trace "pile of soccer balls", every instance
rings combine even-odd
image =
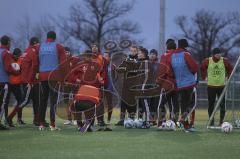
[[[128,129],[136,128],[141,129],[146,129],[150,128],[150,124],[148,122],[144,121],[141,119],[136,119],[134,120],[130,118],[128,118],[128,119],[124,121],[124,127]]]

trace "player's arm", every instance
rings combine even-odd
[[[67,61],[66,63],[67,58],[65,50],[63,46],[59,44],[57,44],[58,56],[59,54],[58,58],[59,56],[59,64],[62,76],[63,75],[67,74],[66,73],[66,69],[68,66],[67,65]]]
[[[116,69],[116,70],[118,73],[122,73],[126,72],[126,60],[124,60]]]
[[[207,57],[203,62],[201,66],[201,70],[200,68],[201,72],[201,74],[202,80],[206,80],[207,76],[207,72],[209,60]]]
[[[11,55],[9,51],[4,51],[3,56],[2,54],[3,58],[5,71],[10,74],[15,75],[19,75],[20,73],[20,71],[16,71],[12,66],[11,64],[13,63],[12,55]]]
[[[224,63],[226,71],[226,77],[229,78],[232,72],[233,68],[230,62],[227,58],[224,58]]]
[[[198,65],[194,58],[192,57],[190,53],[185,53],[185,57],[184,55],[185,59],[186,63],[187,63],[188,67],[192,73],[192,74],[196,74],[198,70]]]

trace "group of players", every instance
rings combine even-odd
[[[96,116],[98,124],[102,127],[106,125],[104,121],[104,107],[107,105],[108,122],[110,122],[113,108],[113,94],[118,94],[120,102],[120,120],[116,125],[123,126],[125,118],[126,111],[130,119],[146,117],[146,121],[142,128],[148,128],[150,124],[157,125],[159,129],[163,129],[168,116],[166,106],[168,104],[169,112],[169,118],[183,128],[188,130],[194,128],[196,101],[196,89],[198,82],[197,74],[199,68],[197,63],[187,49],[189,47],[186,39],[180,39],[177,43],[172,39],[166,40],[166,53],[161,54],[160,61],[158,58],[158,52],[153,48],[149,53],[146,48],[132,44],[129,48],[130,52],[127,58],[122,61],[120,65],[116,65],[111,61],[115,50],[107,50],[102,54],[97,44],[92,44],[91,50],[86,50],[82,56],[77,57],[71,55],[70,49],[56,42],[56,33],[52,31],[47,33],[47,40],[40,44],[38,38],[34,37],[30,39],[29,46],[23,54],[19,48],[14,49],[13,53],[10,53],[11,39],[7,36],[1,37],[0,58],[0,120],[5,116],[5,125],[0,122],[0,131],[8,129],[7,125],[14,128],[13,119],[17,113],[18,124],[26,124],[22,119],[22,110],[32,99],[33,111],[33,124],[38,126],[39,130],[44,130],[49,126],[51,131],[60,130],[55,122],[59,93],[61,85],[70,85],[72,91],[65,94],[69,98],[69,94],[73,94],[73,98],[67,100],[67,120],[66,124],[71,124],[73,120],[76,120],[80,132],[83,128],[90,131]],[[231,74],[232,66],[226,58],[221,57],[221,49],[215,48],[212,53],[212,57],[206,58],[201,67],[201,75],[203,79],[208,81],[208,94],[209,106],[208,113],[210,118],[213,111],[216,96],[220,96],[225,84],[225,79]],[[15,96],[16,102],[12,112],[8,113],[9,98],[12,93]],[[50,99],[50,124],[46,122],[45,118],[48,102]],[[224,99],[220,111],[220,124],[223,122],[225,114]],[[120,85],[119,90],[117,85],[119,80],[123,81]],[[100,130],[112,130],[109,128],[100,128]],[[81,117],[84,112],[85,122]],[[117,79],[114,76],[123,77]],[[211,124],[214,125],[214,119]]]

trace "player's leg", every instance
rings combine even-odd
[[[64,121],[64,125],[72,125],[73,123],[72,115],[71,112],[70,113],[68,106],[66,109],[67,115],[67,119],[68,120]],[[70,102],[70,95],[71,93],[67,94],[64,94],[64,103],[67,104]]]
[[[104,98],[102,98],[102,102],[100,104],[97,108],[96,111],[97,121],[99,126],[101,127],[105,126],[104,117]]]
[[[56,123],[56,110],[58,97],[59,93],[58,95],[59,91],[58,93],[59,90],[55,90],[60,88],[60,85],[58,85],[54,82],[54,84],[53,82],[51,86],[49,82],[48,84],[49,84],[48,88],[49,86],[50,103],[50,129],[53,130],[59,130],[61,129],[57,128]],[[57,85],[55,88],[55,89],[51,87]]]
[[[143,119],[144,111],[144,99],[143,98],[139,98],[138,101],[138,113],[137,111],[138,115],[138,118]]]
[[[3,114],[4,114],[4,109],[5,101],[7,97],[8,93],[8,85],[6,84],[0,84],[0,130],[8,130],[8,128],[4,125],[1,123]]]
[[[179,119],[179,114],[180,110],[179,105],[179,96],[177,91],[172,91],[171,94],[171,101],[173,108],[173,112],[174,116],[172,120],[173,120],[176,124]]]
[[[225,94],[221,102],[220,107],[220,118],[219,125],[221,126],[224,120],[225,115],[226,111],[225,102]],[[221,95],[224,88],[217,88],[217,97],[219,98]]]
[[[9,84],[8,87],[8,91],[5,98],[4,103],[4,110],[5,124],[8,125],[9,125],[8,122],[8,108],[10,100],[11,90]],[[10,126],[15,126],[13,124]]]
[[[23,125],[26,123],[22,120],[22,106],[21,108],[20,106],[23,101],[23,98],[21,85],[15,85],[14,87],[13,94],[15,97],[17,101],[17,105],[15,106],[19,106],[20,108],[18,112],[17,113],[17,120],[18,124]]]
[[[208,114],[209,118],[210,118],[213,112],[214,108],[215,101],[217,93],[216,92],[216,88],[209,87],[207,88],[208,96]],[[210,126],[214,126],[214,118],[213,118],[210,124]]]
[[[45,124],[45,117],[47,108],[49,93],[49,88],[48,81],[42,81],[40,85],[40,89],[39,94],[40,92],[40,98],[39,113],[39,121],[40,125],[39,130],[43,130],[44,129],[46,125]]]
[[[181,116],[180,123],[183,124],[184,128],[185,129],[189,129],[190,127],[187,117],[188,117],[190,106],[191,108],[191,98],[193,90],[194,89],[189,89],[185,90],[181,90],[179,91],[181,106]]]
[[[113,96],[111,92],[108,91],[104,94],[106,95],[106,99],[108,107],[108,118],[107,116],[108,123],[110,123],[112,115],[113,109],[113,103],[112,99],[113,101]]]
[[[163,126],[166,121],[166,110],[165,105],[167,102],[166,94],[164,93],[163,93],[160,98],[159,104],[158,107],[158,111],[157,109],[158,113],[158,126],[160,129],[164,127]]]
[[[16,87],[16,85],[9,84],[9,92],[8,97],[5,104],[6,104],[6,107],[8,107],[11,94],[13,94],[17,102],[17,103],[13,109],[7,117],[6,119],[7,123],[10,127],[16,127],[13,125],[13,121],[12,120],[15,116],[20,110],[19,104],[21,101],[21,96],[19,100],[18,91],[19,93],[18,87]]]
[[[73,105],[74,109],[76,113],[74,113],[76,116],[78,123],[79,128],[78,130],[83,133],[85,133],[87,131],[92,131],[91,127],[92,123],[93,119],[94,121],[95,115],[95,104],[87,101],[75,101],[75,103]],[[83,112],[85,116],[85,120],[84,123],[80,122],[81,118],[81,116],[82,112]]]
[[[123,126],[124,124],[125,116],[127,108],[127,104],[122,100],[121,99],[120,110],[120,119],[117,123],[116,126]]]
[[[135,118],[137,105],[136,104],[134,105],[127,105],[128,117],[132,119],[133,121]]]
[[[34,84],[30,93],[30,98],[32,99],[33,111],[34,115],[33,119],[33,123],[35,126],[39,126],[40,122],[39,124],[39,112],[40,98],[39,94],[40,88],[40,84]]]

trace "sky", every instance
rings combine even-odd
[[[19,23],[24,16],[28,15],[33,22],[38,21],[40,17],[48,14],[53,16],[62,15],[67,15],[69,10],[70,5],[77,0],[0,0],[0,36],[5,34],[9,34],[13,35],[17,33],[15,33],[16,24]],[[201,9],[211,10],[214,11],[219,12],[240,11],[240,0],[166,0],[166,38],[172,37],[174,35],[182,33],[178,29],[174,22],[175,16],[183,15],[192,16]],[[135,0],[136,2],[134,8],[126,17],[140,24],[141,34],[137,35],[140,39],[144,39],[144,46],[150,49],[153,48],[159,48],[159,28],[160,0]]]

